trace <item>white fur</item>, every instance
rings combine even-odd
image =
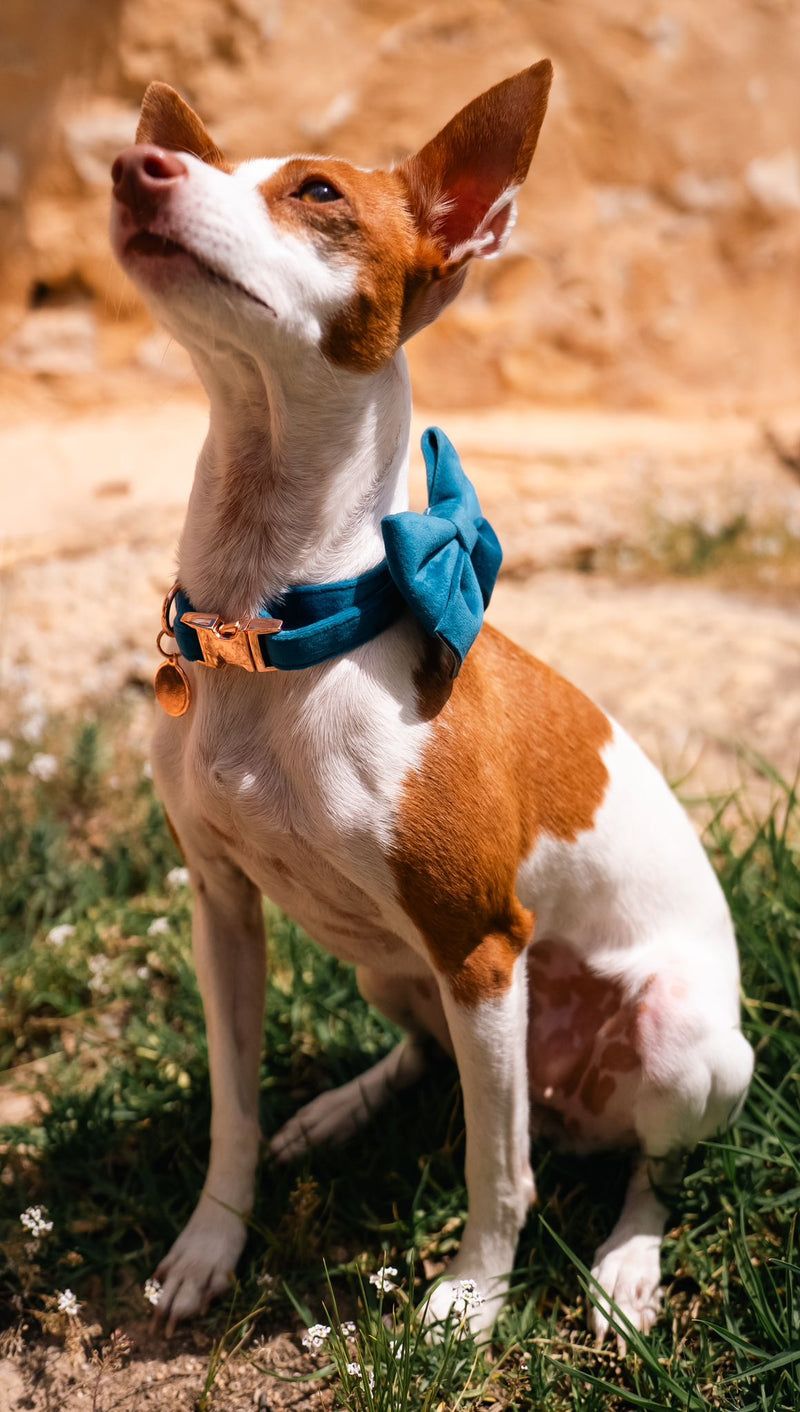
[[[189,178],[175,185],[161,202],[157,216],[147,224],[150,232],[177,241],[206,265],[255,297],[210,282],[203,272],[172,259],[160,278],[152,256],[125,255],[125,241],[138,228],[126,208],[115,207],[111,236],[116,252],[150,301],[156,303],[159,317],[189,349],[216,356],[225,337],[247,357],[257,340],[267,354],[279,347],[283,364],[299,352],[319,345],[324,320],[347,302],[355,286],[357,268],[339,256],[320,261],[309,242],[273,224],[259,187],[283,165],[282,161],[259,160],[242,164],[230,175],[188,153],[179,154]],[[214,318],[216,338],[210,346],[208,339],[209,315]]]
[[[418,661],[414,629],[402,622],[355,652],[307,672],[259,675],[191,666],[192,707],[182,719],[161,718],[154,743],[154,775],[188,862],[196,894],[194,946],[208,1024],[213,1109],[209,1173],[197,1210],[159,1270],[165,1286],[160,1307],[171,1326],[224,1288],[244,1242],[258,1150],[257,1085],[264,989],[264,944],[259,897],[266,892],[337,956],[365,967],[363,988],[391,1017],[434,1033],[455,1051],[464,1090],[470,1215],[459,1255],[429,1301],[430,1318],[449,1311],[458,1279],[474,1279],[485,1302],[470,1312],[476,1331],[488,1331],[503,1298],[521,1226],[534,1190],[529,1160],[526,961],[518,961],[509,991],[469,1009],[457,1002],[444,976],[428,1006],[415,999],[413,977],[435,980],[424,941],[400,905],[387,859],[405,779],[422,761],[433,727],[419,717],[413,674]],[[230,175],[186,156],[187,178],[172,185],[151,228],[177,241],[229,282],[213,280],[190,258],[167,261],[124,254],[133,219],[118,203],[113,226],[115,249],[175,336],[189,349],[210,396],[211,417],[181,542],[179,576],[195,606],[234,620],[274,598],[289,584],[351,578],[382,559],[381,518],[406,506],[410,389],[403,354],[369,377],[333,367],[320,352],[325,322],[352,294],[356,270],[273,224],[257,188],[280,164],[249,162]],[[660,776],[619,727],[604,754],[611,782],[594,827],[569,844],[542,836],[518,873],[519,897],[537,915],[536,937],[568,942],[586,963],[633,995],[650,995],[652,1037],[633,1121],[644,1152],[655,1157],[694,1141],[726,1118],[748,1082],[752,1056],[738,1029],[738,970],[730,918],[718,885],[688,822]],[[655,1315],[662,1208],[637,1176],[613,1235],[597,1254],[596,1278],[643,1329]],[[273,1151],[286,1158],[317,1137],[342,1138],[401,1080],[412,1080],[422,1065],[414,1042],[350,1085],[311,1104],[274,1139]],[[505,193],[475,236],[473,253],[486,254],[504,236],[513,193]],[[675,976],[690,984],[685,1005],[674,1000]],[[609,1321],[601,1303],[593,1324],[602,1335]]]
[[[565,939],[581,954],[591,954],[593,966],[612,976],[620,959],[627,977],[635,964],[647,975],[648,948],[655,946],[663,959],[668,947],[690,948],[696,956],[698,940],[705,943],[695,967],[709,967],[719,982],[718,966],[726,968],[726,985],[722,987],[722,1001],[732,1017],[738,1017],[738,969],[729,914],[719,883],[686,815],[658,771],[617,722],[612,722],[613,737],[602,753],[611,780],[591,830],[567,845],[544,837],[521,867],[517,885],[523,904],[536,907],[538,935]]]
[[[446,1318],[455,1300],[459,1281],[474,1280],[481,1301],[469,1313],[474,1334],[489,1334],[504,1300],[519,1234],[528,1209],[536,1194],[530,1162],[529,1106],[526,1052],[523,1040],[527,1030],[527,963],[524,955],[516,962],[511,989],[498,997],[467,1009],[457,1003],[444,985],[442,999],[461,1080],[467,1136],[466,1177],[470,1200],[469,1215],[459,1251],[449,1267],[446,1278],[434,1288],[428,1302],[428,1317],[433,1320]]]
[[[592,1290],[595,1302],[590,1312],[590,1323],[598,1344],[602,1343],[613,1324],[620,1353],[623,1357],[627,1346],[625,1325],[619,1318],[617,1310],[640,1332],[647,1333],[657,1319],[662,1302],[660,1264],[660,1249],[667,1212],[653,1189],[645,1159],[638,1159],[631,1177],[622,1214],[610,1235],[597,1251],[592,1268],[592,1276],[598,1287]],[[616,1311],[600,1292],[604,1291],[616,1305]]]

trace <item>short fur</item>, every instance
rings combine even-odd
[[[428,1300],[431,1320],[449,1311],[457,1279],[473,1279],[484,1298],[469,1311],[475,1332],[487,1333],[502,1302],[521,1227],[534,1191],[529,1124],[579,1148],[627,1144],[638,1154],[621,1219],[595,1258],[595,1278],[639,1328],[648,1330],[659,1310],[659,1252],[665,1212],[649,1181],[663,1182],[679,1153],[726,1122],[747,1091],[753,1056],[739,1029],[738,964],[729,911],[703,850],[666,784],[620,727],[569,684],[487,626],[452,683],[437,651],[410,615],[360,649],[305,672],[258,675],[186,664],[194,699],[185,717],[158,722],[153,772],[190,870],[195,894],[194,950],[207,1016],[213,1107],[209,1172],[195,1213],[156,1273],[165,1285],[159,1309],[171,1327],[225,1288],[244,1242],[260,1139],[257,1110],[265,964],[261,895],[267,893],[336,956],[356,965],[363,995],[410,1032],[397,1049],[355,1082],[315,1100],[271,1139],[272,1155],[286,1161],[314,1140],[346,1138],[398,1084],[414,1082],[424,1069],[423,1037],[431,1034],[457,1058],[464,1093],[469,1216],[459,1254]],[[417,154],[392,171],[364,171],[336,158],[303,156],[228,164],[197,116],[166,84],[150,85],[135,145],[115,162],[112,234],[115,253],[171,333],[188,348],[208,392],[212,411],[181,542],[179,577],[195,607],[232,620],[252,614],[290,585],[351,578],[381,562],[381,518],[406,507],[410,397],[402,342],[438,315],[462,287],[471,260],[499,254],[514,223],[514,194],[526,176],[543,119],[552,70],[545,60],[475,99]],[[599,1338],[608,1329],[608,1311],[599,1295],[590,1318]]]

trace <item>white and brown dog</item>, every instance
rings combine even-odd
[[[637,1328],[647,1331],[658,1314],[664,1208],[655,1191],[671,1159],[729,1121],[751,1079],[752,1051],[740,1032],[737,954],[729,910],[701,845],[665,782],[623,730],[579,691],[486,625],[454,680],[448,655],[408,611],[371,641],[306,670],[272,671],[171,663],[184,715],[162,718],[154,741],[153,772],[190,870],[195,894],[194,949],[207,1020],[213,1102],[210,1166],[197,1209],[158,1270],[168,1325],[194,1314],[227,1285],[244,1243],[259,1150],[258,1087],[266,971],[261,895],[267,894],[334,955],[356,966],[361,994],[409,1035],[361,1078],[310,1103],[271,1140],[272,1154],[284,1161],[316,1141],[344,1139],[397,1087],[418,1079],[428,1034],[456,1056],[463,1089],[469,1214],[459,1253],[428,1304],[434,1319],[450,1310],[456,1281],[474,1280],[484,1300],[471,1306],[474,1331],[488,1332],[502,1303],[520,1231],[535,1192],[530,1160],[531,1132],[555,1132],[579,1150],[630,1145],[638,1154],[621,1218],[595,1258],[594,1276]],[[506,242],[545,112],[552,66],[542,61],[474,100],[416,155],[391,170],[364,170],[339,159],[302,156],[228,164],[194,112],[165,84],[148,88],[136,140],[115,162],[112,234],[116,255],[167,329],[188,349],[210,398],[210,429],[200,456],[179,553],[179,581],[194,607],[244,642],[240,625],[295,586],[348,582],[384,561],[383,518],[406,508],[410,393],[402,342],[434,319],[459,291],[471,260],[496,255]],[[600,1297],[591,1315],[598,1337],[609,1328]]]

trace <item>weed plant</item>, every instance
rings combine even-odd
[[[585,1412],[623,1408],[795,1412],[800,1405],[800,1032],[800,865],[795,847],[798,813],[794,789],[776,779],[777,803],[765,822],[748,819],[729,802],[711,828],[708,844],[734,913],[742,954],[746,1028],[758,1055],[750,1101],[733,1129],[690,1156],[663,1253],[667,1295],[664,1316],[648,1339],[619,1323],[629,1350],[595,1349],[586,1332],[587,1266],[618,1213],[628,1165],[623,1157],[577,1160],[536,1144],[539,1202],[523,1235],[509,1301],[490,1349],[476,1349],[456,1308],[437,1341],[422,1337],[417,1311],[428,1280],[457,1246],[465,1215],[463,1123],[455,1069],[442,1057],[417,1088],[398,1096],[342,1148],[316,1150],[290,1168],[263,1161],[251,1231],[236,1286],[204,1319],[215,1338],[200,1408],[213,1407],[215,1375],[224,1358],[247,1358],[273,1378],[262,1340],[278,1327],[295,1331],[309,1388],[328,1386],[338,1404],[355,1412],[441,1412],[458,1407]],[[5,1130],[0,1190],[0,1311],[9,1340],[62,1335],[95,1319],[106,1332],[145,1311],[143,1285],[190,1213],[203,1180],[209,1119],[206,1038],[190,953],[191,892],[123,712],[102,723],[53,724],[45,745],[0,741],[0,1059],[6,1084],[36,1086],[42,1115]],[[267,1134],[318,1091],[351,1078],[393,1044],[397,1032],[361,1002],[353,976],[269,906],[270,970],[260,1111]]]

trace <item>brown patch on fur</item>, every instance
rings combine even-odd
[[[605,1109],[616,1088],[616,1081],[612,1074],[600,1072],[596,1067],[592,1067],[586,1074],[580,1092],[582,1103],[589,1113],[595,1116],[601,1115]]]
[[[416,261],[417,233],[406,205],[404,184],[396,174],[384,171],[362,172],[342,160],[325,158],[295,158],[287,162],[260,187],[273,222],[314,242],[326,260],[338,256],[357,271],[356,293],[327,328],[321,351],[333,362],[365,372],[374,372],[392,357],[399,345],[407,276]],[[341,200],[319,203],[298,198],[303,185],[314,180],[328,182],[341,193]]]
[[[632,1041],[617,1040],[606,1047],[602,1056],[604,1065],[611,1071],[618,1072],[630,1072],[640,1064],[640,1058]]]
[[[474,1005],[508,987],[514,960],[532,939],[533,918],[516,897],[517,870],[541,834],[570,843],[591,827],[608,785],[608,773],[599,753],[611,738],[611,725],[599,709],[561,677],[486,624],[437,718],[421,768],[406,779],[390,859],[401,903],[425,939],[435,969],[446,974],[463,1005]],[[591,991],[593,979],[588,973],[583,984]]]
[[[500,995],[508,988],[515,961],[532,939],[534,923],[533,915],[527,911],[515,900],[507,919],[497,919],[505,924],[504,931],[482,937],[464,956],[456,956],[455,947],[447,960],[451,965],[445,965],[451,990],[457,1001],[465,1007],[471,1007],[480,1000]]]
[[[547,104],[553,66],[546,60],[493,87],[462,109],[421,151],[394,171],[362,171],[337,158],[291,158],[260,187],[273,221],[314,241],[326,259],[338,255],[357,270],[356,292],[326,330],[322,351],[332,362],[364,372],[377,372],[412,334],[433,320],[461,289],[470,257],[456,248],[475,233],[502,193],[521,184],[528,171]],[[299,199],[304,184],[316,180],[329,183],[341,193],[341,199],[327,202]]]
[[[232,170],[222,153],[213,141],[199,116],[170,85],[158,81],[150,84],[145,93],[136,134],[136,144],[152,143],[170,150],[187,152],[212,165],[227,171]]]

